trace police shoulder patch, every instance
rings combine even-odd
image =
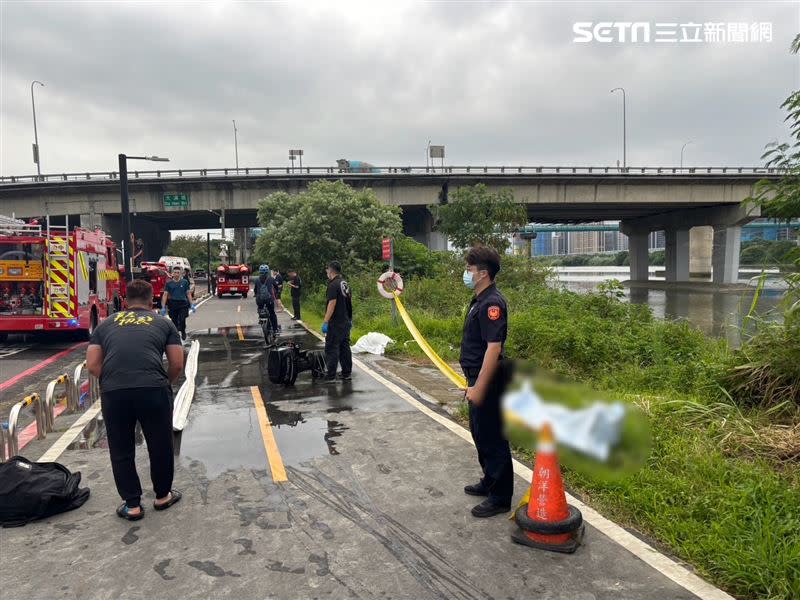
[[[493,305],[488,308],[488,318],[491,320],[498,320],[501,316],[502,312],[500,307],[496,305]]]

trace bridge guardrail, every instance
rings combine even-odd
[[[539,166],[484,166],[379,166],[369,167],[370,172],[361,172],[335,167],[257,167],[132,171],[128,173],[129,180],[170,178],[193,179],[215,176],[227,177],[302,176],[334,176],[338,175],[372,177],[399,175],[417,176],[436,175],[547,175],[662,175],[692,176],[715,175],[778,175],[786,171],[779,168],[753,167],[654,167]],[[89,181],[116,181],[120,177],[117,171],[10,176],[0,176],[0,184],[35,183],[54,183]]]

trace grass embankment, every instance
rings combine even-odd
[[[609,392],[612,397],[635,403],[650,417],[653,442],[652,452],[645,466],[627,479],[610,481],[571,471],[565,473],[569,485],[600,511],[619,523],[640,530],[695,567],[706,578],[740,598],[800,598],[800,450],[783,438],[784,447],[775,442],[775,432],[791,432],[787,424],[797,423],[797,411],[783,408],[779,416],[765,408],[739,408],[724,390],[724,383],[737,359],[724,341],[708,338],[685,323],[656,321],[647,307],[627,304],[600,294],[582,295],[550,289],[545,285],[546,273],[525,261],[507,259],[497,283],[511,306],[507,352],[512,358],[526,359]],[[443,259],[433,276],[408,281],[403,299],[421,332],[446,360],[457,359],[463,316],[471,293],[460,284],[461,264]],[[388,302],[375,291],[376,272],[348,278],[354,291],[354,338],[373,330],[384,333],[396,340],[386,353],[421,358],[423,354],[401,323],[392,323]],[[304,315],[309,325],[319,329],[324,298],[322,288],[304,300]],[[519,451],[527,459],[531,452]]]

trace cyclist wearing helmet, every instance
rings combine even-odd
[[[259,268],[259,276],[255,283],[254,292],[256,302],[259,314],[261,314],[263,310],[267,310],[269,314],[269,319],[274,331],[279,331],[279,327],[277,317],[275,310],[275,282],[271,275],[269,265],[263,264]]]

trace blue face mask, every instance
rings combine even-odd
[[[462,279],[465,286],[470,289],[474,289],[475,285],[473,273],[467,270],[466,269],[463,273]]]

